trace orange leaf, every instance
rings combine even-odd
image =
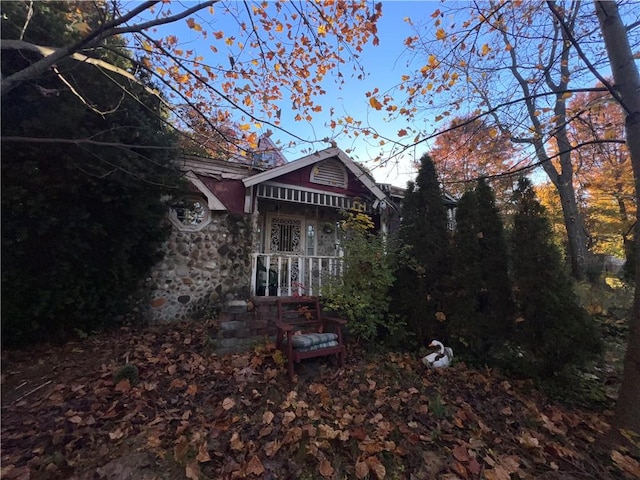
[[[383,106],[375,97],[371,97],[369,102],[372,107],[377,110],[381,110]]]
[[[274,414],[270,411],[265,411],[263,415],[263,422],[266,424],[270,424],[272,421],[274,417]]]
[[[640,462],[639,462],[631,457],[622,454],[614,449],[611,454],[612,459],[618,467],[633,476],[640,477]]]
[[[447,36],[445,31],[443,28],[439,28],[436,32],[436,39],[439,40],[444,40],[446,37]]]
[[[192,17],[191,17],[186,20],[186,22],[187,24],[190,29],[193,29],[197,31],[201,31],[202,29],[202,27],[198,24],[195,21]]]
[[[355,466],[355,470],[356,478],[360,480],[367,477],[369,474],[369,468],[366,462],[367,461],[357,461]]]
[[[383,464],[379,461],[377,457],[374,456],[366,458],[366,462],[370,470],[374,473],[375,477],[381,480],[385,477],[386,473],[386,469]]]
[[[236,432],[234,432],[230,440],[230,446],[232,450],[236,451],[240,451],[244,449],[244,444],[241,440],[239,434]]]
[[[193,396],[198,392],[198,388],[197,385],[193,384],[190,384],[187,389],[186,393],[189,395]]]
[[[257,476],[261,476],[265,472],[265,468],[260,460],[256,454],[250,460],[246,466],[244,470],[245,470],[245,474],[252,474]]]
[[[206,462],[211,460],[211,458],[208,452],[207,445],[206,441],[199,447],[198,454],[195,459],[199,462]]]
[[[277,451],[281,448],[281,444],[278,440],[274,440],[276,441],[267,442],[264,447],[265,452],[268,457],[271,457],[277,453]]]
[[[320,463],[319,470],[320,474],[324,477],[331,477],[334,473],[334,469],[331,464],[327,459],[323,459]]]
[[[488,54],[491,50],[491,48],[487,45],[489,44],[484,44],[482,47],[482,53],[481,51],[482,56],[484,56]]]
[[[131,385],[129,380],[125,378],[125,379],[120,380],[116,385],[115,387],[115,391],[120,392],[127,392],[131,389]]]
[[[197,463],[193,462],[194,463],[191,463],[185,467],[185,477],[191,480],[199,480],[200,476],[200,468]]]
[[[184,380],[176,378],[177,379],[173,379],[170,384],[170,388],[174,388],[179,389],[183,388],[186,386],[186,382]]]
[[[399,138],[407,135],[408,133],[406,129],[400,129],[397,134]]]
[[[452,451],[454,458],[460,462],[465,462],[469,461],[470,457],[468,451],[466,447],[462,445],[456,445],[458,446],[454,447]]]
[[[245,131],[246,131],[250,129],[250,125],[248,124],[242,124],[239,126],[240,130]]]

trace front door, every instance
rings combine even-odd
[[[268,219],[268,238],[266,239],[267,253],[283,255],[278,258],[272,259],[272,269],[278,272],[278,284],[280,292],[287,292],[298,291],[302,287],[303,269],[301,258],[305,251],[304,224],[304,217],[272,215]]]

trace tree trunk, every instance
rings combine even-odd
[[[559,182],[555,185],[559,194],[562,204],[562,211],[568,239],[568,256],[570,260],[572,276],[579,281],[586,279],[588,247],[587,233],[582,214],[579,212],[573,182]]]
[[[626,114],[625,128],[627,144],[633,168],[637,200],[640,195],[640,76],[636,67],[625,27],[620,17],[616,2],[594,1],[596,10],[611,66],[616,90],[619,95],[619,100]],[[636,234],[634,238],[635,258],[635,293],[633,309],[630,321],[630,333],[624,363],[623,377],[612,425],[612,433],[615,437],[622,431],[627,430],[640,434],[640,259],[640,240]],[[640,207],[635,215],[640,221]]]

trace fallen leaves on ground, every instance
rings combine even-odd
[[[626,451],[612,450],[607,452],[595,449],[596,441],[608,428],[609,412],[580,411],[549,403],[526,383],[509,382],[494,372],[468,369],[462,363],[442,371],[427,371],[417,358],[402,354],[368,354],[351,344],[345,368],[337,369],[329,359],[313,359],[297,367],[298,379],[292,384],[272,345],[262,345],[247,353],[217,357],[211,348],[214,325],[207,322],[184,323],[145,329],[126,329],[62,346],[3,352],[2,419],[2,478],[19,480],[116,478],[123,479],[235,479],[239,478],[380,479],[490,479],[583,478],[622,479],[637,478],[640,463]],[[127,360],[137,367],[139,380],[113,380]]]

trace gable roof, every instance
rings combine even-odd
[[[247,187],[262,183],[327,159],[336,158],[343,163],[348,170],[375,196],[378,201],[383,201],[387,196],[376,184],[369,174],[356,163],[343,151],[337,147],[332,147],[308,155],[280,166],[262,172],[242,180]]]

